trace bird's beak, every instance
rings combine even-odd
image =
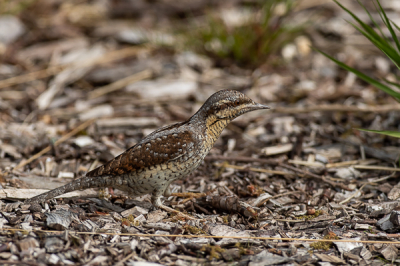
[[[266,109],[270,109],[270,107],[262,104],[256,103],[250,107],[252,111],[253,110]]]

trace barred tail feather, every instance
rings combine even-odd
[[[60,195],[70,192],[78,190],[86,189],[91,188],[96,188],[112,186],[115,180],[112,180],[116,177],[104,176],[98,177],[90,177],[84,176],[69,183],[63,186],[59,187],[47,192],[41,194],[26,200],[24,203],[26,204],[39,203],[53,198]]]

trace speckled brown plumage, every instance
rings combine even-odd
[[[188,131],[165,135],[154,139],[150,139],[142,144],[135,145],[124,152],[104,165],[94,170],[87,173],[86,176],[92,177],[97,176],[113,176],[126,174],[135,170],[139,171],[142,169],[148,168],[154,165],[161,165],[180,156],[184,153],[188,143],[195,141],[192,137],[192,134]],[[168,131],[172,126],[169,126],[153,133],[164,131]],[[174,127],[180,125],[173,125]]]
[[[70,183],[27,200],[26,203],[40,202],[71,191],[82,189],[101,187],[114,187],[126,191],[132,196],[136,196],[152,193],[152,203],[157,207],[164,207],[160,199],[163,194],[168,196],[170,183],[179,178],[186,176],[196,169],[208,153],[223,130],[231,120],[247,112],[260,109],[269,109],[264,105],[258,104],[240,92],[232,90],[222,90],[212,95],[203,105],[188,121],[174,124],[159,129],[150,134],[138,143],[107,163],[89,172],[85,176],[75,180]]]

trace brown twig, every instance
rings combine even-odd
[[[280,194],[275,195],[265,199],[258,203],[256,207],[260,207],[265,203],[269,201],[271,199],[273,199],[285,196],[292,195],[292,194],[305,193],[302,191],[290,191],[292,192],[288,192]]]
[[[319,242],[317,241],[326,242],[341,242],[354,243],[377,244],[400,244],[400,242],[396,241],[384,241],[364,240],[342,239],[305,239],[291,238],[269,237],[263,237],[241,236],[229,236],[191,235],[167,235],[161,235],[164,237],[170,237],[193,238],[220,238],[243,239],[266,240],[290,241],[309,242]],[[117,235],[122,236],[153,237],[159,237],[159,234],[145,234],[123,233],[101,232],[73,232],[74,234],[81,235],[109,235],[113,236]],[[0,231],[10,231],[29,232],[52,233],[60,234],[60,231],[50,230],[34,230],[36,229],[29,230],[13,228],[1,228]],[[396,237],[400,237],[400,234],[388,234],[388,236],[396,238]]]
[[[371,106],[353,106],[334,104],[327,105],[305,106],[300,108],[294,107],[276,107],[271,109],[272,112],[278,113],[291,114],[306,113],[318,111],[323,111],[328,112],[326,111],[337,112],[367,112],[380,113],[384,113],[392,111],[400,111],[400,105],[396,104],[383,105]]]
[[[282,163],[278,165],[280,166],[293,171],[297,173],[299,173],[303,175],[308,176],[315,179],[320,180],[334,187],[338,187],[345,190],[350,191],[354,191],[345,185],[340,183],[336,183],[326,179],[325,177],[321,176],[319,176],[308,171],[303,170],[283,163]]]
[[[93,99],[96,98],[123,88],[129,84],[142,80],[149,78],[153,75],[153,74],[152,70],[148,69],[142,71],[129,76],[116,81],[112,83],[105,86],[99,88],[90,92],[88,96],[89,99]]]
[[[3,265],[26,265],[35,266],[40,264],[33,262],[22,261],[18,261],[12,260],[13,261],[5,260],[0,260],[0,264]]]
[[[219,167],[234,168],[232,169],[242,170],[246,170],[256,172],[266,173],[279,175],[288,176],[293,176],[293,174],[291,173],[286,172],[282,171],[266,169],[257,168],[242,166],[233,165],[229,164],[220,164],[216,163],[215,166]]]
[[[49,68],[33,72],[6,79],[0,81],[0,89],[6,88],[15,85],[24,83],[35,80],[44,78],[49,77],[58,73],[76,63],[76,62],[70,64],[64,65],[58,65],[49,67]],[[144,48],[132,47],[128,48],[120,49],[121,50],[112,51],[106,54],[100,58],[96,60],[90,61],[86,63],[82,63],[79,67],[86,67],[95,65],[102,64],[121,59],[130,56],[135,55]],[[152,49],[147,47],[143,49]]]
[[[268,159],[256,158],[240,156],[223,156],[214,155],[210,156],[206,156],[204,160],[211,161],[221,160],[230,161],[250,162],[256,162],[264,164],[274,165],[278,165],[283,160],[272,159]]]
[[[400,168],[389,167],[379,166],[375,166],[359,165],[354,165],[353,168],[357,169],[372,170],[376,170],[389,171],[400,172]]]

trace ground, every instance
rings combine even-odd
[[[400,106],[393,98],[342,69],[311,47],[317,48],[374,77],[395,81],[399,72],[392,62],[349,24],[350,17],[333,2],[305,0],[291,11],[289,22],[305,25],[288,42],[271,44],[271,54],[252,53],[257,46],[243,49],[247,54],[219,53],[214,50],[224,44],[222,37],[214,36],[201,47],[191,41],[205,37],[199,32],[216,13],[230,29],[246,24],[246,16],[257,15],[257,1],[192,1],[188,3],[161,1],[77,1],[39,0],[6,2],[0,15],[0,264],[48,265],[135,265],[139,262],[169,265],[329,265],[333,264],[380,265],[400,263],[398,256],[400,223],[399,139],[361,131],[357,128],[399,131]],[[226,128],[206,159],[193,174],[172,184],[172,191],[205,193],[198,198],[164,197],[164,204],[192,216],[193,220],[152,208],[149,195],[134,199],[115,189],[77,191],[40,205],[24,205],[23,200],[41,192],[64,184],[113,158],[159,127],[187,119],[196,112],[211,94],[222,89],[237,89],[257,102],[269,105],[272,109],[249,113],[236,119]],[[395,21],[400,11],[395,1],[385,1],[384,8]],[[342,2],[365,21],[369,19],[357,2]],[[366,1],[374,19],[380,22],[378,12]]]

